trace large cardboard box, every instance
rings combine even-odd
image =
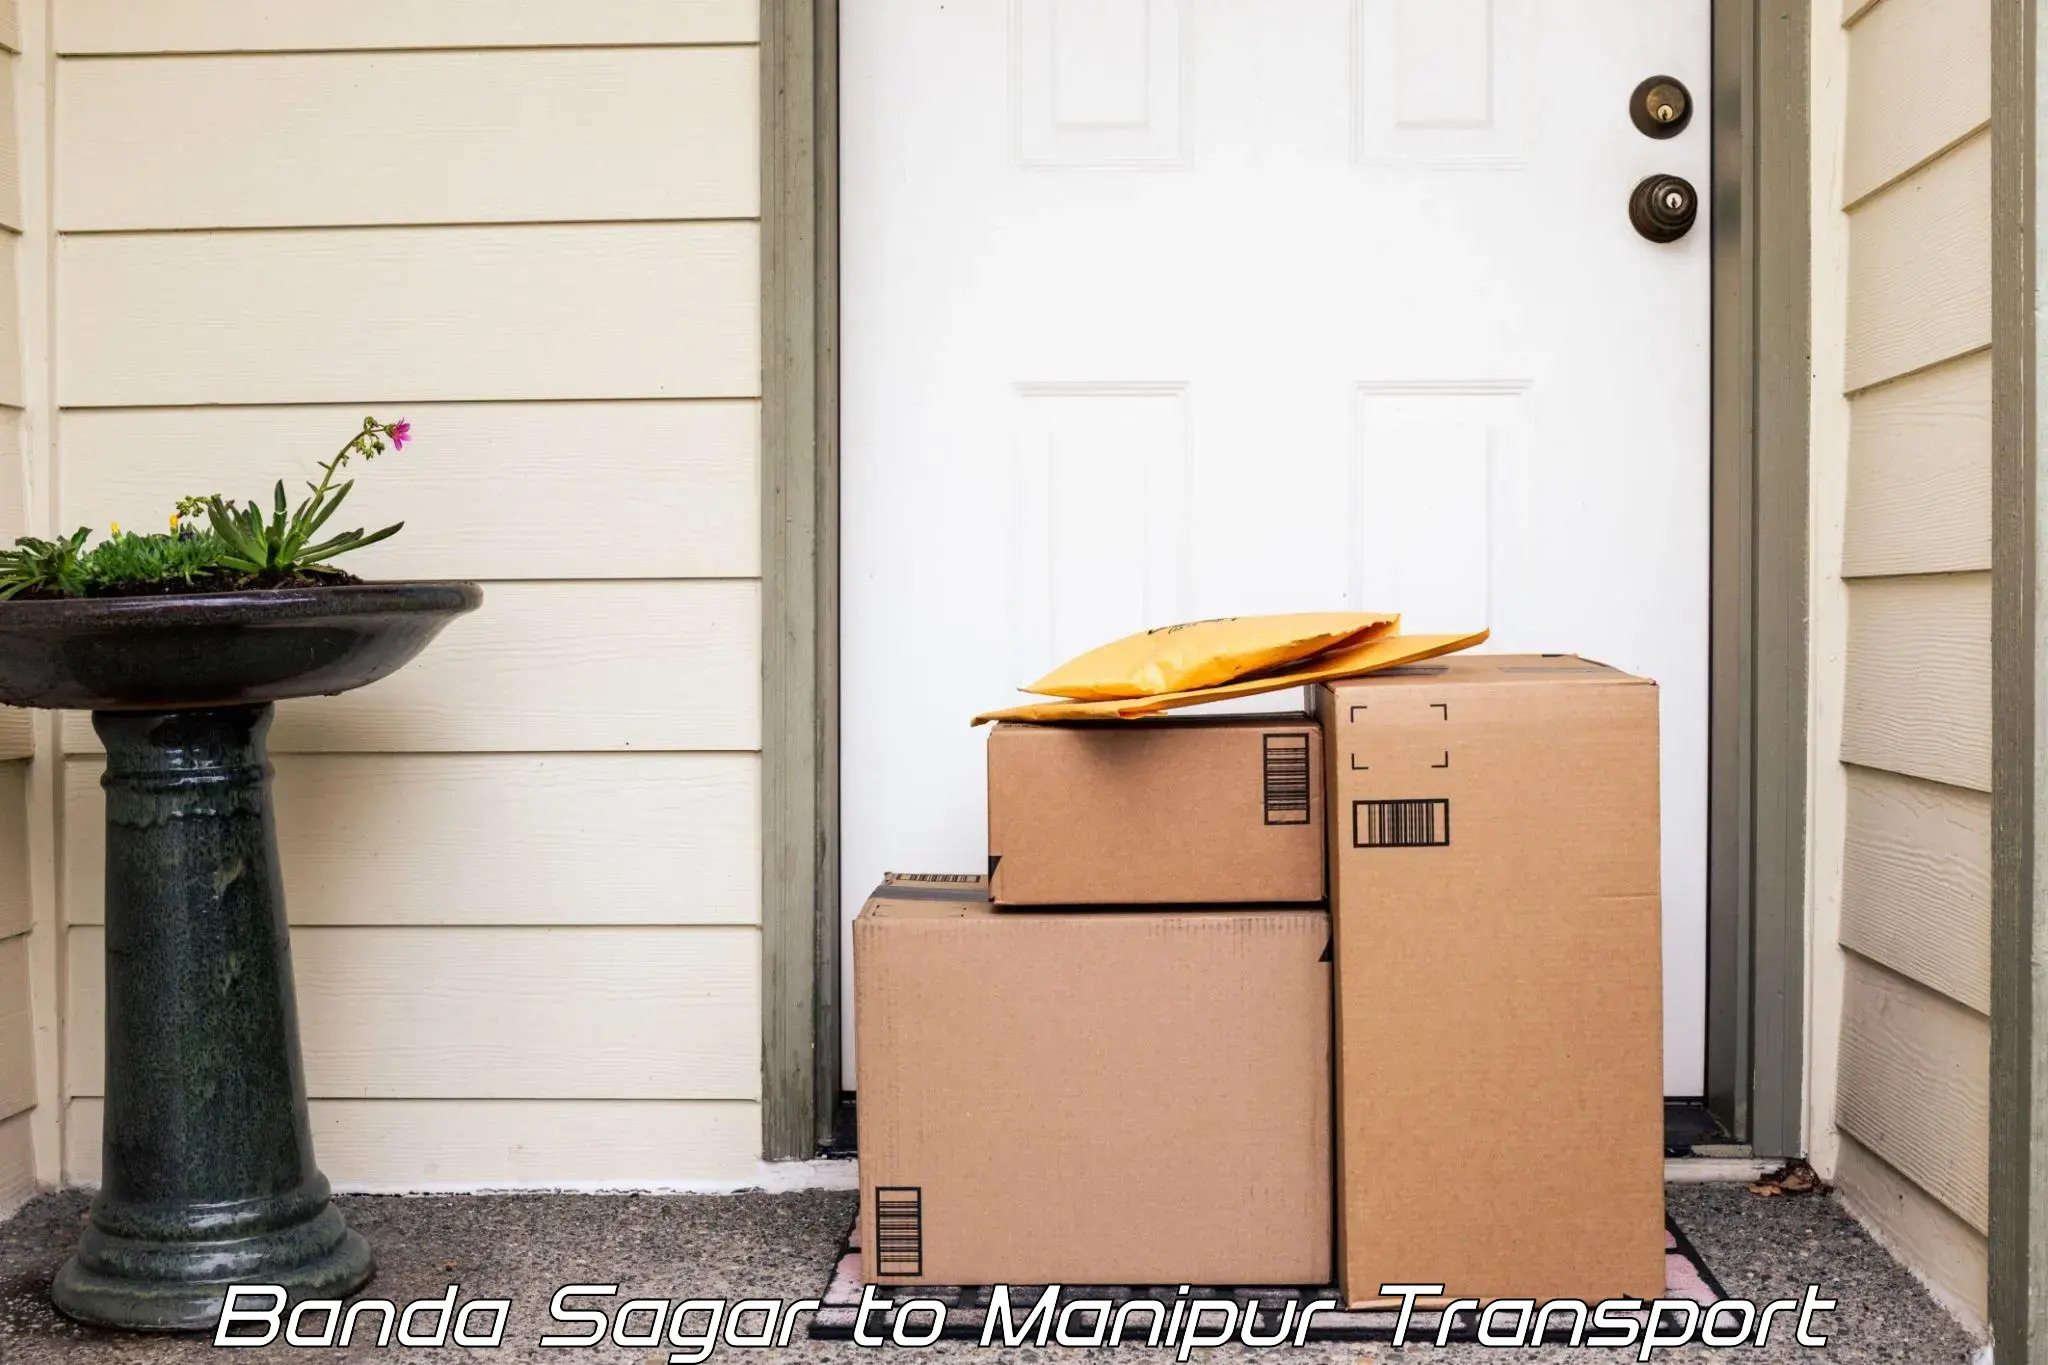
[[[994,911],[978,878],[886,882],[854,923],[864,1275],[882,1284],[1324,1284],[1332,1271],[1329,921],[1322,910]]]
[[[1652,1297],[1664,1289],[1657,688],[1651,683],[1575,657],[1465,655],[1318,688],[1333,796],[1331,870],[1338,981],[1339,1256],[1343,1285],[1352,1304],[1379,1302],[1383,1283],[1444,1283],[1447,1297]]]
[[[987,739],[989,848],[994,898],[1004,905],[1319,904],[1325,899],[1324,808],[1320,729],[1312,717],[1297,714],[1162,719],[1066,724],[998,723]]]

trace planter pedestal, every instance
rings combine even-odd
[[[51,1293],[59,1309],[80,1321],[129,1329],[196,1330],[214,1325],[228,1284],[280,1284],[296,1299],[342,1297],[366,1283],[374,1270],[367,1243],[347,1229],[315,1164],[309,1124],[265,742],[273,707],[263,704],[159,711],[96,711],[93,723],[106,748],[105,1049],[102,1182],[80,1250],[58,1273]]]
[[[265,742],[276,700],[337,695],[378,682],[414,659],[452,620],[481,604],[481,588],[468,582],[394,582],[124,598],[77,598],[0,602],[0,705],[90,711],[106,749],[105,1056],[102,1185],[78,1253],[57,1272],[51,1298],[63,1313],[87,1323],[143,1330],[203,1330],[216,1324],[227,1286],[280,1285],[293,1299],[342,1297],[366,1283],[374,1270],[368,1245],[345,1227],[313,1158]]]

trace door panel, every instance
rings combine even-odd
[[[1700,99],[1708,90],[1708,0],[872,0],[842,11],[842,686],[844,887],[849,918],[883,871],[976,869],[985,855],[982,738],[966,721],[1067,655],[1138,628],[1228,613],[1353,607],[1400,609],[1412,631],[1490,626],[1495,649],[1577,651],[1657,678],[1663,689],[1667,1091],[1702,1089],[1708,538],[1708,244],[1705,224],[1670,246],[1644,242],[1626,220],[1628,191],[1654,171],[1708,182],[1708,110],[1669,141],[1636,132],[1626,102],[1643,76],[1672,74]]]

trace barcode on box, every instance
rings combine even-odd
[[[875,1232],[878,1274],[884,1276],[922,1276],[922,1240],[921,1187],[878,1187],[876,1193]]]
[[[1448,846],[1450,842],[1449,801],[1445,799],[1361,800],[1354,802],[1354,846],[1361,848],[1395,848]]]
[[[1309,737],[1305,732],[1264,734],[1263,798],[1265,824],[1310,824]]]

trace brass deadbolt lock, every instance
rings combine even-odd
[[[1637,86],[1631,98],[1630,113],[1635,127],[1645,135],[1657,139],[1665,139],[1675,136],[1687,126],[1692,113],[1692,104],[1687,88],[1673,77],[1659,75],[1647,78]]]
[[[1697,194],[1690,182],[1675,175],[1660,174],[1647,177],[1639,182],[1631,194],[1629,204],[1629,219],[1641,236],[1655,243],[1670,243],[1682,238],[1692,227],[1698,212]]]

